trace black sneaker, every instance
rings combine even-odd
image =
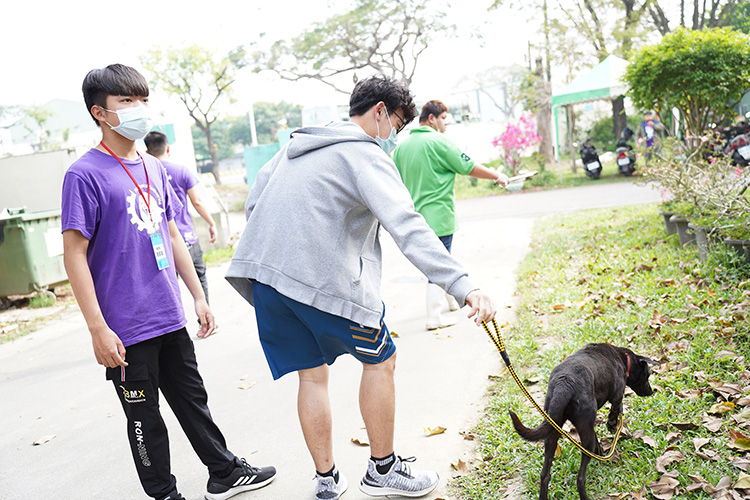
[[[236,467],[227,477],[221,478],[211,475],[208,482],[205,500],[225,500],[233,496],[243,492],[261,488],[267,485],[275,478],[276,470],[274,466],[264,467],[254,467],[248,464],[243,457],[240,465]]]

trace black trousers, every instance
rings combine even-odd
[[[171,473],[168,433],[159,409],[159,389],[173,411],[197,455],[212,475],[225,476],[235,468],[235,456],[227,449],[224,436],[212,419],[207,404],[207,394],[198,369],[193,344],[185,328],[177,331],[127,347],[126,352],[127,367],[107,368],[107,379],[113,382],[127,419],[127,433],[139,478],[146,494],[157,499],[176,493],[176,479]]]
[[[204,292],[207,303],[209,298],[205,262],[204,262],[202,249],[199,242],[196,242],[188,245],[188,249],[193,262],[193,264]]]

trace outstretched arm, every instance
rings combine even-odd
[[[505,187],[508,183],[508,177],[504,174],[500,172],[486,167],[482,165],[475,165],[469,175],[476,178],[493,180],[495,184],[499,184]]]

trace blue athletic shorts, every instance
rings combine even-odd
[[[270,286],[253,281],[253,297],[261,344],[274,379],[294,371],[313,368],[325,364],[331,365],[339,355],[349,353],[361,362],[369,364],[377,364],[386,360],[395,353],[396,349],[384,321],[385,309],[384,305],[379,329],[364,327],[348,319],[327,313],[284,296]]]

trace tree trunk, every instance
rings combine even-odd
[[[617,140],[620,136],[625,127],[627,127],[627,117],[625,112],[624,103],[624,97],[620,96],[612,101],[613,124],[613,128],[615,140]]]
[[[536,58],[536,75],[540,91],[539,102],[539,108],[536,115],[537,129],[537,133],[541,138],[541,142],[539,148],[539,153],[544,157],[545,163],[552,163],[554,159],[552,131],[551,128],[551,93],[550,84],[546,79],[541,57]]]
[[[214,177],[217,185],[221,185],[221,181],[218,167],[219,167],[218,155],[212,139],[210,128],[210,124],[206,124],[205,130],[205,134],[207,139],[207,143],[210,154],[212,161],[212,166],[211,170]]]
[[[576,155],[576,149],[574,145],[575,123],[575,113],[572,105],[567,105],[566,110],[568,129],[568,136],[567,138],[569,146],[569,150],[571,154],[571,170],[574,174],[577,172]]]

